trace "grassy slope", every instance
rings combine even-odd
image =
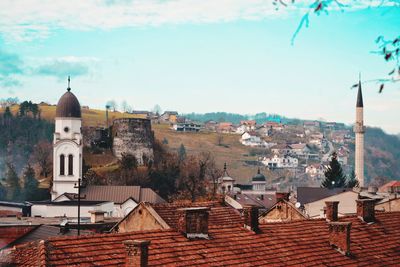
[[[245,156],[249,154],[250,148],[244,146],[239,143],[240,135],[230,134],[224,134],[223,144],[229,147],[217,146],[217,134],[210,132],[188,133],[179,133],[170,129],[168,125],[162,124],[153,124],[153,129],[157,139],[162,140],[165,138],[168,140],[168,147],[172,150],[176,151],[182,143],[185,146],[187,153],[198,153],[210,151],[214,156],[218,167],[222,169],[225,161],[228,165],[228,171],[231,176],[237,179],[241,182],[245,182],[249,181],[251,177],[255,175],[257,170],[256,167],[247,166],[243,165],[245,160],[255,160],[257,157]]]
[[[243,161],[250,160],[256,160],[256,157],[248,156],[251,148],[241,145],[239,141],[241,135],[229,134],[225,134],[223,141],[224,146],[217,146],[217,134],[211,132],[189,133],[178,133],[170,129],[169,125],[161,124],[152,124],[156,139],[162,141],[165,137],[168,141],[168,148],[175,152],[182,143],[189,154],[192,153],[211,152],[215,158],[218,167],[222,169],[225,162],[228,164],[228,173],[239,182],[249,182],[252,176],[256,175],[257,167],[245,165]],[[109,153],[95,155],[84,152],[84,157],[87,163],[100,171],[112,168],[115,162],[115,158]],[[83,126],[105,126],[105,110],[82,109],[83,122]],[[53,122],[55,117],[56,106],[40,105],[41,115],[42,118]],[[111,123],[113,119],[122,118],[141,118],[137,115],[125,114],[118,112],[109,112],[109,119]],[[12,114],[17,114],[19,107],[16,105],[11,108]],[[264,174],[268,177],[272,177],[268,170],[263,170]],[[0,109],[0,114],[4,111]]]
[[[105,110],[87,109],[82,109],[83,126],[105,126],[106,122],[105,121],[106,114]],[[50,121],[54,121],[56,109],[56,105],[40,105],[41,115],[42,118]],[[139,118],[142,116],[116,112],[109,112],[109,120],[111,123],[113,119],[122,118]],[[11,107],[11,111],[14,115],[18,113],[19,108],[18,104]],[[4,111],[0,109],[0,114]]]

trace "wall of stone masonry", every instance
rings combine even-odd
[[[123,154],[131,154],[135,156],[137,160],[139,165],[143,165],[145,160],[152,160],[154,156],[153,152],[154,138],[154,133],[151,128],[151,122],[149,119],[129,118],[123,118],[114,120],[112,128],[112,135],[113,153],[117,158],[121,159]]]

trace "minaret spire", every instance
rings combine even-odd
[[[67,88],[68,92],[71,90],[70,85],[70,76],[68,76],[68,87]]]
[[[362,95],[361,80],[361,73],[359,76],[359,82],[358,89],[357,100],[356,107],[363,107],[363,99]]]
[[[355,137],[355,173],[360,187],[364,187],[364,137],[365,129],[364,122],[363,101],[361,83],[361,75],[360,73],[356,107],[356,119],[354,127]]]

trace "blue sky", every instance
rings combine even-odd
[[[311,1],[301,1],[299,7],[274,9],[272,1],[244,0],[199,1],[195,0],[165,1],[105,0],[71,1],[17,1],[5,0],[0,2],[0,98],[12,96],[25,100],[56,102],[65,90],[67,75],[71,75],[73,92],[79,97],[81,104],[96,108],[103,108],[107,100],[126,101],[136,109],[150,109],[157,103],[164,110],[177,110],[181,112],[203,112],[222,111],[249,114],[260,112],[274,113],[305,119],[323,119],[350,123],[354,120],[356,91],[349,88],[357,80],[360,71],[364,80],[383,78],[393,67],[393,63],[387,63],[380,57],[370,52],[377,49],[374,40],[380,35],[393,39],[400,34],[400,7],[376,7],[373,1],[357,1],[357,5],[342,11],[330,10],[329,15],[311,16],[309,28],[302,28],[293,45],[291,39],[302,17],[307,11],[303,4]],[[367,125],[382,127],[388,133],[399,133],[400,97],[400,83],[389,84],[381,95],[377,93],[379,85],[367,82],[364,86],[365,120]]]

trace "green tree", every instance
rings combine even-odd
[[[353,169],[350,174],[346,182],[346,187],[349,188],[359,187],[359,183],[357,179],[356,180],[356,175],[354,169]]]
[[[340,163],[338,162],[337,158],[337,154],[335,151],[332,155],[331,160],[327,169],[324,174],[325,175],[325,179],[322,183],[322,187],[333,189],[331,188],[342,188],[346,186],[346,177],[343,173],[343,171]]]
[[[181,144],[178,151],[178,157],[180,162],[184,161],[185,160],[187,155],[186,153],[186,149],[184,145],[182,144]]]
[[[23,174],[22,179],[24,186],[22,195],[24,199],[28,201],[37,200],[39,188],[38,187],[39,183],[35,177],[35,172],[31,165],[29,164],[28,164],[25,169]]]
[[[19,182],[19,179],[14,166],[11,162],[7,162],[6,165],[5,179],[7,194],[6,193],[7,200],[19,200],[20,198],[20,194],[21,190]]]

